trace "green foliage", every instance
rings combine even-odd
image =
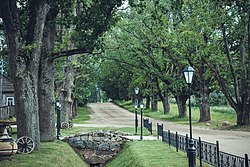
[[[122,0],[112,0],[108,1],[104,0],[94,0],[90,1],[80,1],[78,2],[81,8],[79,12],[74,19],[75,28],[75,32],[73,33],[72,40],[76,41],[76,43],[75,43],[77,47],[86,49],[91,51],[96,47],[100,47],[100,44],[98,40],[98,37],[108,30],[110,26],[114,24],[115,22],[114,18],[112,13],[114,8],[120,6],[122,2]]]
[[[210,100],[210,105],[213,106],[224,106],[228,105],[228,103],[223,93],[219,92],[214,92],[210,93],[210,98],[209,96]]]
[[[106,92],[107,96],[112,99],[125,99],[128,97],[128,93],[129,83],[131,83],[132,77],[131,71],[127,71],[126,69],[126,65],[121,66],[113,61],[112,60],[109,60],[105,61],[101,64],[99,74],[99,84],[101,89]]]
[[[21,49],[20,53],[21,51],[20,55],[25,58],[27,59],[30,58],[32,51],[36,48],[41,47],[42,44],[34,43],[32,44],[24,45],[20,45],[20,51]]]

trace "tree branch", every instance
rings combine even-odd
[[[225,47],[226,51],[227,58],[229,62],[229,66],[233,80],[234,84],[234,88],[235,96],[237,103],[238,104],[240,104],[239,86],[238,83],[237,75],[236,75],[232,64],[233,64],[231,56],[229,47],[228,40],[226,33],[226,29],[224,24],[222,24],[222,30],[224,42]]]
[[[50,61],[54,61],[52,60],[62,57],[70,56],[78,54],[101,54],[101,52],[93,52],[88,50],[82,49],[73,49],[71,50],[66,50],[58,52],[52,53],[50,58],[49,59]]]

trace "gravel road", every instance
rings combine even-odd
[[[220,150],[229,153],[243,157],[246,152],[250,157],[250,132],[231,131],[213,130],[207,128],[199,127],[193,127],[193,137],[196,138],[200,137],[204,141],[215,143],[217,139],[220,144]],[[134,121],[135,117],[134,114],[122,108],[111,103],[89,103],[88,106],[91,112],[91,118],[87,123],[81,126],[96,127],[134,127]],[[175,133],[176,131],[180,134],[184,135],[189,133],[189,126],[184,125],[180,125],[170,122],[153,119],[150,118],[153,124],[153,128],[155,129],[157,123],[164,125],[164,130],[170,130]],[[140,125],[140,114],[139,116],[139,127]]]

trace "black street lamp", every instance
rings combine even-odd
[[[61,107],[61,103],[58,99],[56,102],[57,114],[57,138],[59,141],[60,137],[59,139],[60,135],[60,131],[61,125],[60,119]]]
[[[188,157],[189,167],[196,167],[196,149],[194,145],[194,141],[192,137],[192,126],[191,109],[190,97],[191,95],[191,87],[193,76],[195,71],[192,67],[188,66],[190,67],[186,67],[183,71],[186,83],[188,84],[189,100],[189,119],[190,133],[190,137],[188,151]]]
[[[141,129],[140,140],[143,140],[143,101],[141,101],[140,104],[140,108],[141,122]]]
[[[138,97],[139,89],[137,86],[134,90],[136,95],[136,98],[134,106],[135,110],[135,134],[137,135],[138,121],[137,111],[138,103]]]

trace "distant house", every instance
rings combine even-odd
[[[0,119],[7,119],[15,115],[14,108],[15,103],[14,94],[14,89],[13,84],[10,78],[6,76],[5,75],[0,75],[0,84],[1,88],[0,90],[2,89],[2,93],[0,92],[1,97],[1,104],[0,109],[1,107],[0,114]],[[1,77],[3,76],[3,78]]]
[[[14,96],[14,89],[13,84],[10,78],[4,75],[3,78],[2,84],[3,82],[2,89],[2,105],[5,106],[13,106],[15,105]],[[1,79],[1,74],[0,76],[0,81]]]

